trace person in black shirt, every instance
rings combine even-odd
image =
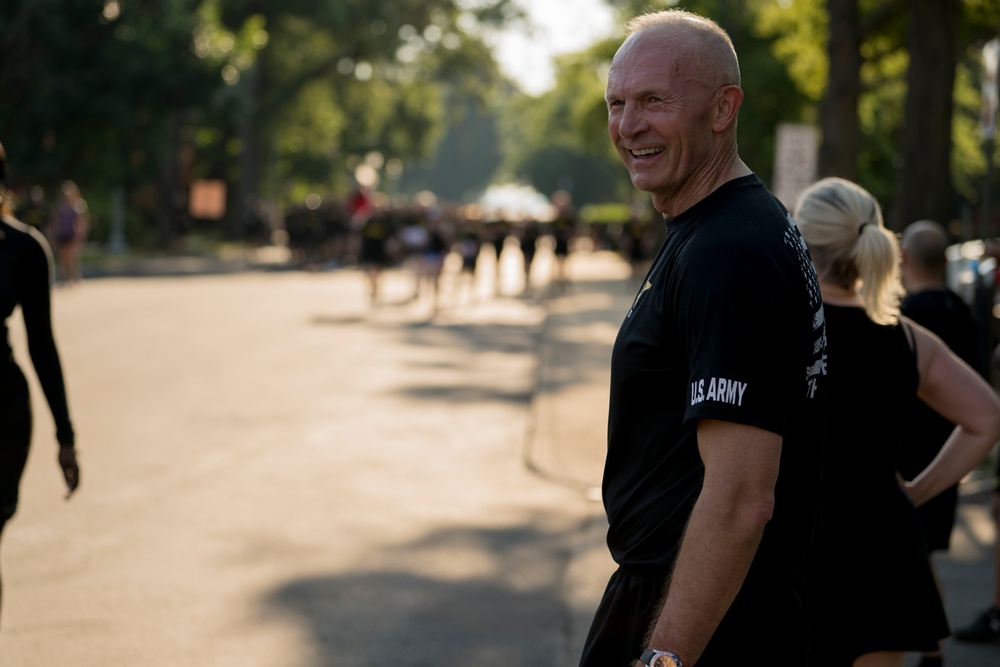
[[[581,667],[630,665],[715,667],[742,664],[804,665],[807,651],[802,567],[815,529],[824,425],[825,326],[817,279],[804,244],[786,209],[739,157],[736,140],[737,115],[744,99],[736,53],[728,35],[713,21],[685,11],[669,10],[635,17],[609,71],[606,92],[609,134],[636,187],[651,194],[654,206],[664,217],[667,235],[624,318],[612,352],[608,444],[602,489],[609,526],[607,542],[618,568],[609,581],[582,651]]]
[[[571,194],[564,190],[558,190],[551,196],[555,214],[549,225],[554,243],[553,249],[554,261],[552,280],[552,285],[558,290],[564,291],[568,284],[567,262],[577,230],[579,219],[579,215],[573,204]]]
[[[796,204],[794,218],[811,253],[819,278],[827,324],[828,346],[827,400],[830,416],[823,466],[824,482],[819,539],[807,567],[812,649],[809,667],[902,667],[907,651],[933,652],[950,630],[928,557],[926,545],[916,509],[956,483],[987,456],[1000,435],[1000,401],[988,383],[929,330],[900,314],[900,259],[896,236],[884,227],[878,201],[863,187],[841,178],[824,178],[805,189]],[[911,416],[917,398],[954,424],[940,454],[908,482],[898,479],[898,449],[923,446],[902,426]]]
[[[361,227],[360,234],[361,239],[360,258],[360,263],[368,278],[369,286],[369,300],[372,305],[376,304],[381,296],[380,289],[382,275],[390,260],[388,244],[394,233],[392,221],[389,212],[383,209],[377,209],[369,212]]]
[[[979,328],[970,308],[946,283],[948,237],[942,225],[930,220],[922,220],[910,224],[904,230],[900,238],[901,276],[906,293],[900,304],[900,313],[936,333],[955,354],[986,378],[985,370],[979,367]],[[905,446],[899,447],[899,473],[910,481],[932,461],[956,426],[914,397],[912,408],[901,427],[906,431]],[[948,550],[958,504],[958,484],[955,484],[917,509],[929,553]],[[933,667],[941,664],[943,641],[936,651],[925,652],[920,667]]]
[[[540,236],[540,226],[537,220],[528,217],[522,224],[520,228],[519,241],[523,259],[524,285],[523,290],[524,295],[530,294],[532,287],[532,269],[537,251],[537,243]]]
[[[50,293],[54,275],[53,261],[48,244],[40,232],[6,214],[7,202],[0,201],[0,312],[3,318],[3,357],[0,361],[0,491],[0,536],[6,523],[16,513],[20,480],[26,463],[32,434],[32,415],[28,384],[13,356],[8,337],[7,321],[19,305],[26,330],[31,360],[55,421],[59,448],[57,460],[67,485],[67,498],[77,489],[80,479],[73,428],[70,420],[62,371],[52,329],[50,310]],[[0,184],[7,173],[6,153],[0,144]],[[0,199],[5,194],[0,186]]]

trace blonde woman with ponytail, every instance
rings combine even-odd
[[[906,652],[934,651],[950,631],[930,566],[916,507],[956,483],[987,456],[1000,435],[1000,402],[991,387],[933,333],[899,314],[899,304],[903,291],[899,273],[899,247],[895,235],[884,227],[879,203],[864,188],[843,178],[824,178],[801,194],[793,216],[809,249],[819,278],[826,320],[829,424],[825,443],[822,521],[809,578],[813,631],[811,665],[851,667],[903,667]],[[897,450],[908,446],[900,437],[916,396],[957,426],[937,458],[909,483],[896,473]]]

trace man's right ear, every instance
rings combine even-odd
[[[744,93],[739,86],[734,84],[724,86],[717,91],[715,100],[716,112],[712,129],[719,133],[723,133],[736,123],[739,111],[744,98]]]

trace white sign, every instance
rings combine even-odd
[[[815,126],[803,124],[781,123],[776,130],[775,164],[772,191],[785,206],[791,211],[800,193],[817,179],[819,132]]]

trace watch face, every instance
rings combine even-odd
[[[679,667],[677,662],[670,655],[662,654],[658,654],[653,660],[650,665],[650,667]]]

